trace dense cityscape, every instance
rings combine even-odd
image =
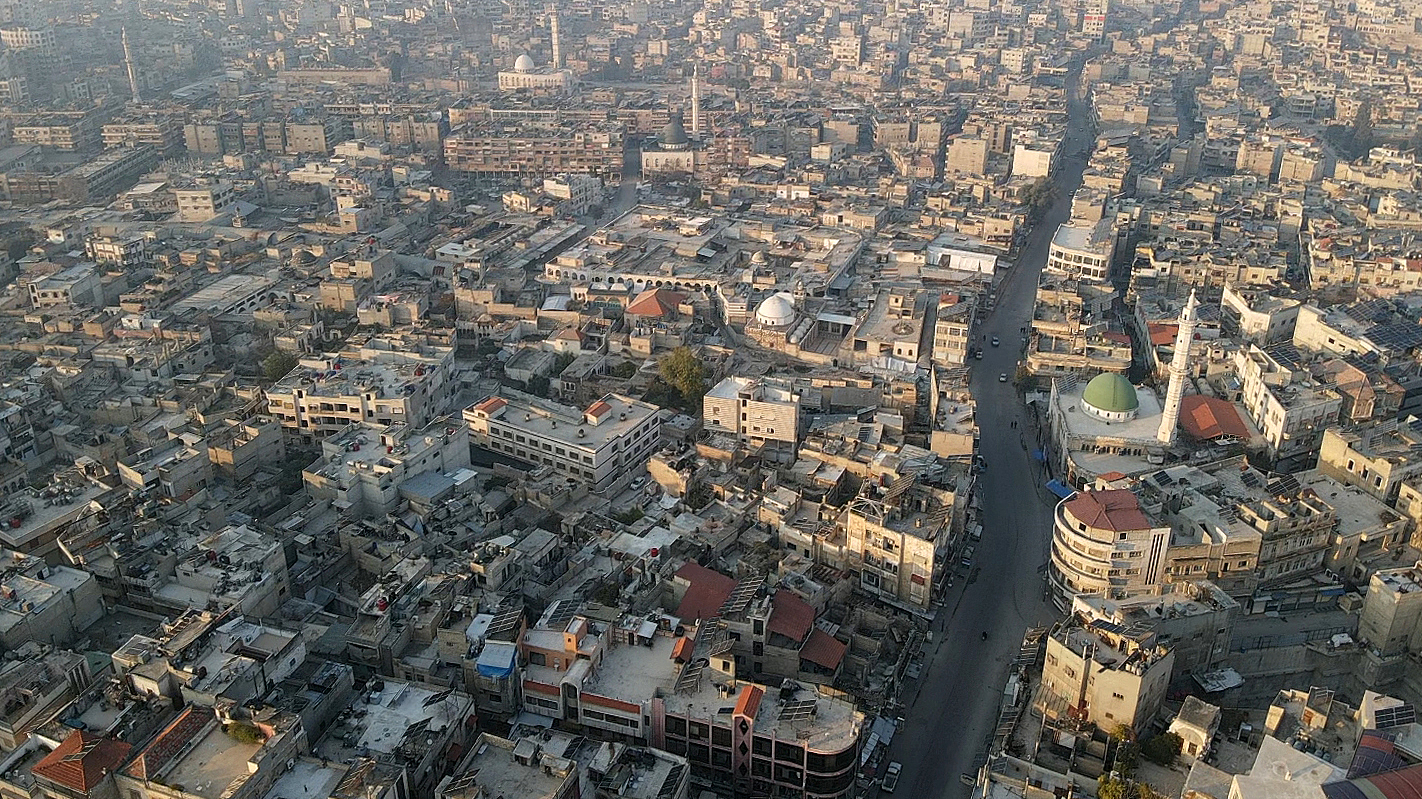
[[[1422,4],[1411,0],[833,0],[802,5],[771,0],[205,0],[0,0],[0,799],[1172,799],[1417,799],[1422,790],[1422,104]]]

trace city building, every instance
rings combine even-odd
[[[800,400],[794,389],[769,379],[753,379],[728,376],[704,394],[702,415],[705,430],[723,432],[736,436],[742,444],[775,460],[789,462],[794,460],[800,441]]]
[[[1165,697],[1172,673],[1174,654],[1170,648],[1157,642],[1154,633],[1125,631],[1110,624],[1074,616],[1053,628],[1047,640],[1037,708],[1049,719],[1072,719],[1092,723],[1109,731],[1122,724],[1138,731],[1155,718]]]
[[[535,465],[546,465],[574,479],[587,483],[594,493],[603,494],[620,489],[644,469],[647,460],[661,445],[662,411],[655,406],[617,394],[607,394],[582,411],[514,391],[506,391],[467,408],[462,412],[474,445]]]

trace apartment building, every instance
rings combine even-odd
[[[1065,607],[1074,595],[1092,595],[1117,600],[1156,594],[1163,579],[1167,549],[1170,542],[1170,526],[1153,520],[1144,513],[1135,494],[1126,489],[1080,491],[1058,503],[1054,516],[1049,576],[1058,607]]]
[[[1122,724],[1138,731],[1155,718],[1165,697],[1173,669],[1174,654],[1171,649],[1158,643],[1154,633],[1123,630],[1109,623],[1074,616],[1055,627],[1048,637],[1037,708],[1049,719],[1069,718],[1093,723],[1108,731]]]
[[[1422,474],[1422,460],[1416,456],[1422,445],[1422,419],[1409,415],[1405,420],[1387,420],[1349,429],[1333,426],[1324,431],[1318,457],[1318,471],[1342,483],[1359,488],[1388,505],[1396,504],[1401,484]]]
[[[1319,448],[1324,430],[1337,421],[1343,399],[1337,391],[1314,382],[1302,365],[1288,360],[1283,353],[1262,350],[1256,344],[1235,352],[1234,367],[1242,388],[1241,403],[1264,438],[1269,456],[1281,472],[1310,465]]]
[[[455,387],[450,375],[454,347],[416,335],[391,335],[354,341],[338,354],[302,358],[295,369],[265,391],[269,414],[279,419],[287,432],[309,442],[345,430],[349,424],[387,426],[398,422],[420,428],[445,411]]]
[[[236,201],[235,186],[226,182],[205,183],[172,190],[177,204],[179,220],[185,222],[205,222],[231,210]]]
[[[1199,673],[1223,668],[1228,660],[1232,632],[1241,612],[1241,604],[1207,579],[1171,584],[1162,594],[1123,600],[1111,600],[1094,596],[1076,596],[1069,611],[1078,618],[1110,624],[1122,629],[1145,629],[1154,633],[1158,643],[1173,648],[1175,675]]]
[[[1050,244],[1045,271],[1058,275],[1090,282],[1105,282],[1110,278],[1115,251],[1116,242],[1111,220],[1103,219],[1095,223],[1067,222],[1059,226]]]
[[[972,348],[976,302],[973,297],[952,293],[945,293],[939,297],[934,324],[932,358],[935,364],[948,367],[964,366],[967,362]]]
[[[624,151],[621,131],[611,127],[583,126],[571,131],[488,124],[464,128],[446,138],[444,144],[445,162],[451,170],[472,174],[546,178],[565,173],[588,174],[610,181],[620,181]]]
[[[311,496],[319,500],[330,500],[332,505],[351,518],[373,517],[379,519],[398,508],[402,500],[408,499],[414,506],[427,507],[453,493],[456,481],[447,475],[457,474],[469,466],[469,445],[467,428],[455,418],[446,416],[434,420],[422,428],[412,429],[401,423],[384,428],[356,425],[322,440],[322,457],[303,470],[303,479]]]
[[[655,406],[620,394],[607,394],[580,412],[574,408],[510,390],[466,408],[463,413],[473,444],[532,464],[551,466],[554,470],[588,484],[592,491],[599,494],[620,490],[633,476],[642,472],[649,457],[660,447],[663,412]]]
[[[812,551],[811,558],[858,573],[858,589],[885,602],[925,613],[946,574],[955,566],[946,556],[961,537],[965,521],[970,480],[966,474],[954,475],[939,484],[930,484],[906,473],[885,487],[867,483],[862,493],[848,504],[836,523],[838,529],[831,538],[816,542],[820,552]]]
[[[703,422],[705,429],[735,435],[742,444],[780,461],[793,462],[800,440],[800,398],[793,388],[770,379],[758,379],[727,376],[703,396]]]

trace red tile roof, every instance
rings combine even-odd
[[[166,764],[182,750],[193,738],[197,736],[214,717],[213,709],[190,706],[144,748],[143,752],[124,771],[135,779],[149,780],[158,776]]]
[[[759,706],[764,695],[764,690],[754,685],[745,685],[742,690],[734,709],[734,715],[744,715],[754,719],[758,712]]]
[[[815,614],[813,608],[795,593],[782,588],[775,593],[772,600],[772,611],[769,623],[770,633],[783,635],[797,643],[804,641],[813,624]]]
[[[103,780],[106,775],[120,766],[127,758],[132,748],[130,744],[116,739],[103,737],[95,734],[77,730],[72,733],[55,749],[33,766],[31,773],[35,776],[76,792],[86,794]]]
[[[491,414],[506,405],[507,401],[500,397],[490,397],[475,406],[476,410],[481,411],[487,414]]]
[[[686,636],[683,636],[676,639],[671,656],[671,659],[681,662],[686,662],[690,660],[694,647],[694,639]]]
[[[601,399],[589,406],[586,413],[595,418],[599,417],[611,411],[611,405],[602,400]]]
[[[1390,799],[1422,799],[1422,764],[1393,771],[1376,774],[1352,781],[1356,784],[1365,782],[1377,789],[1375,795]]]
[[[686,297],[680,293],[663,288],[659,288],[641,292],[625,310],[625,314],[650,317],[661,316],[668,316],[674,314],[678,307],[686,301]]]
[[[836,639],[816,627],[811,632],[809,638],[799,652],[800,658],[830,670],[837,669],[847,650],[847,644]]]
[[[1127,477],[1127,475],[1121,472],[1115,470],[1098,475],[1099,479],[1107,481],[1115,481]]]
[[[1091,527],[1116,532],[1143,530],[1149,529],[1152,525],[1141,510],[1138,499],[1131,491],[1123,489],[1077,492],[1072,498],[1066,501],[1064,507],[1073,517]]]
[[[1240,439],[1246,439],[1250,436],[1248,430],[1232,403],[1220,398],[1197,395],[1188,395],[1182,399],[1180,422],[1185,431],[1193,438],[1203,441],[1229,436]]]
[[[1172,345],[1178,335],[1179,330],[1178,325],[1158,324],[1148,324],[1151,344],[1154,346],[1163,346]]]
[[[688,562],[678,569],[675,576],[689,582],[689,587],[675,615],[685,621],[692,621],[710,618],[716,614],[736,587],[736,581],[730,577],[692,562]]]

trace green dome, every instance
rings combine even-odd
[[[1124,375],[1113,373],[1102,373],[1091,380],[1087,385],[1082,395],[1082,401],[1093,408],[1106,413],[1127,413],[1138,410],[1139,404],[1134,387]]]

